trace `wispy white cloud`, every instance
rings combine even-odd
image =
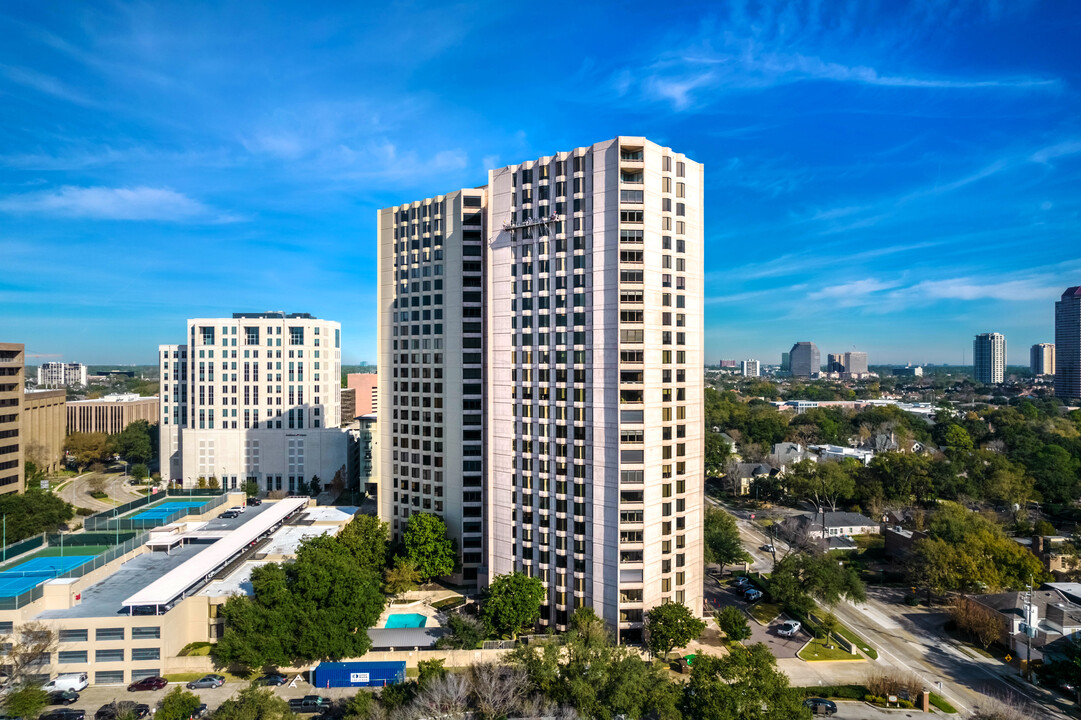
[[[64,186],[53,190],[13,195],[0,198],[0,212],[15,214],[40,214],[64,217],[109,220],[230,222],[239,218],[218,214],[210,207],[181,193],[168,188],[135,187],[125,188]]]

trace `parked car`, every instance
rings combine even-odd
[[[189,682],[186,686],[188,689],[207,688],[216,688],[221,686],[225,683],[225,679],[223,676],[214,674],[209,674],[197,680]]]
[[[804,706],[810,709],[813,715],[818,715],[833,716],[837,711],[837,706],[833,701],[822,698],[809,698],[804,701]]]
[[[88,674],[84,672],[60,674],[54,679],[42,686],[42,690],[49,692],[66,690],[79,692],[85,689],[88,685]]]
[[[280,686],[285,684],[289,681],[286,675],[279,673],[269,673],[261,676],[256,680],[256,685],[269,686]]]
[[[66,708],[61,708],[45,713],[39,716],[39,720],[85,720],[85,711],[80,709]]]
[[[755,588],[751,588],[744,593],[744,599],[748,602],[753,602],[758,600],[762,598],[763,594],[761,591]]]
[[[799,621],[789,620],[783,623],[779,628],[777,632],[778,635],[784,637],[792,637],[799,633],[802,624]]]
[[[239,510],[230,509],[223,512],[219,517],[222,519],[231,519],[239,517]]]
[[[289,700],[290,709],[295,713],[312,713],[321,712],[330,706],[330,700],[324,697],[315,695],[307,695],[301,698],[293,698]]]
[[[143,678],[131,683],[127,688],[129,692],[142,691],[154,691],[159,690],[167,686],[168,682],[164,678],[157,676]]]
[[[50,705],[70,705],[78,701],[80,696],[78,692],[67,690],[49,692],[47,702]]]
[[[110,703],[102,706],[95,714],[95,720],[117,720],[122,717],[129,715],[133,716],[137,720],[141,720],[150,714],[150,707],[146,704],[129,701],[119,701]]]
[[[770,544],[765,544],[760,546],[760,550],[764,552],[773,553],[775,550],[774,545]]]

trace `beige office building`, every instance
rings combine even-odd
[[[62,389],[50,390],[26,391],[24,395],[23,411],[24,415],[23,426],[25,437],[24,460],[33,461],[41,470],[51,473],[59,471],[63,465],[67,418],[66,413],[66,391]]]
[[[25,376],[25,353],[23,344],[15,343],[0,343],[0,494],[20,492],[24,489],[24,465],[22,419],[22,410]]]
[[[144,420],[152,424],[158,422],[160,401],[158,397],[144,397],[134,394],[115,394],[96,399],[73,401],[67,403],[67,432],[98,433],[115,434],[121,432],[130,424],[138,420]]]

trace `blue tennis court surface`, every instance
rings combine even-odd
[[[56,577],[93,559],[93,555],[73,555],[61,557],[38,557],[9,569],[0,572],[0,597],[14,597],[35,587],[45,581]]]
[[[206,500],[200,501],[168,501],[155,506],[140,512],[132,517],[133,520],[159,520],[179,510],[194,508],[199,508],[206,504]]]

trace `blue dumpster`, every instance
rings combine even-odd
[[[315,668],[313,686],[317,688],[346,687],[379,687],[404,681],[406,676],[406,661],[385,661],[383,662],[323,662]]]

